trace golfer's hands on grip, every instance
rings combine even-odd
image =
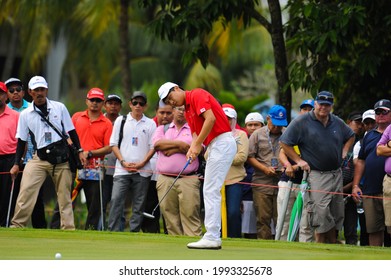
[[[196,144],[193,142],[190,147],[188,151],[187,152],[186,157],[189,161],[190,158],[190,164],[192,163],[193,159],[197,158],[200,153],[201,153],[202,149],[202,144]]]

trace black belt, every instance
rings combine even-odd
[[[182,174],[182,176],[190,176],[195,175],[198,173],[196,172],[192,172],[187,174]],[[177,175],[163,174],[162,175],[174,178],[175,178],[179,175]]]

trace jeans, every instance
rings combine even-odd
[[[113,186],[110,211],[109,215],[108,228],[111,231],[122,231],[124,230],[121,218],[123,215],[127,192],[129,190],[131,194],[132,210],[132,214],[129,223],[131,233],[140,231],[146,199],[150,177],[143,177],[137,173],[135,174],[115,176],[113,182]]]
[[[241,237],[241,212],[240,210],[242,198],[242,186],[239,182],[234,184],[228,185],[225,186],[226,197],[227,217],[228,237],[239,238]]]

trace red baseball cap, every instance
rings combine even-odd
[[[87,99],[91,99],[96,98],[103,100],[105,100],[104,94],[102,90],[99,88],[92,88],[88,91],[87,98]]]
[[[6,93],[7,93],[7,89],[6,85],[2,82],[0,82],[0,90],[5,92]]]

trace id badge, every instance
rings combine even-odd
[[[278,159],[274,157],[271,159],[271,165],[273,168],[277,168],[278,166]]]
[[[44,136],[45,144],[51,144],[52,142],[52,136],[51,132],[45,132]]]
[[[138,137],[132,137],[132,146],[138,146]]]

